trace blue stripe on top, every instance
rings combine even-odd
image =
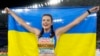
[[[85,12],[86,12],[86,10],[90,8],[86,7],[80,7],[76,8],[78,7],[74,8],[76,7],[72,8],[66,7],[64,9],[58,8],[59,9],[51,8],[53,9],[48,8],[40,9],[27,9],[30,11],[25,12],[24,9],[20,9],[24,11],[23,12],[19,12],[15,11],[17,15],[19,15],[25,22],[29,22],[30,24],[30,26],[37,28],[41,30],[42,26],[41,23],[42,19],[41,21],[42,18],[42,15],[45,14],[51,14],[53,17],[54,23],[53,21],[54,30],[58,29],[59,28],[68,24],[74,20],[78,17]],[[95,14],[91,14],[87,17],[85,17],[87,18],[80,23],[68,31],[67,33],[96,33],[96,19],[97,21],[96,16]],[[22,32],[28,32],[28,31],[14,20],[13,17],[9,16],[9,20],[8,25],[9,23],[8,28],[10,30],[14,30]]]
[[[51,31],[49,32],[44,32],[43,35],[39,38],[49,38],[54,40],[54,43],[53,41],[54,44],[54,48],[56,45],[56,36],[52,36],[54,37],[50,38]]]

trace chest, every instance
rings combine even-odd
[[[44,38],[42,37],[38,39],[38,47],[41,48],[54,48],[55,41],[54,38]]]

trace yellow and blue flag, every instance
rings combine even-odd
[[[95,56],[96,42],[96,13],[94,13],[88,16],[80,23],[71,29],[67,32],[61,35],[59,41],[58,39],[57,44],[55,50],[55,54],[58,56]],[[26,24],[30,24],[28,25],[33,26],[41,30],[42,26],[41,25],[42,15],[45,14],[51,14],[53,17],[53,22],[54,30],[59,29],[57,28],[62,27],[68,24],[74,20],[79,16],[83,14],[86,10],[90,8],[91,7],[65,7],[61,8],[47,8],[31,9],[23,9],[19,8],[13,9],[14,12],[23,19],[26,23]],[[37,56],[39,55],[38,52],[37,40],[35,34],[29,32],[23,27],[14,20],[12,16],[9,15],[9,22],[8,29],[9,27],[8,34],[8,56]]]

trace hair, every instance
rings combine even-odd
[[[51,25],[51,30],[50,37],[51,39],[54,35],[55,37],[55,33],[53,29],[53,25]],[[53,20],[52,15],[48,14],[45,14],[41,17],[45,16],[49,16],[51,18],[51,22],[53,22]],[[43,27],[40,33],[39,38],[42,37],[42,36],[44,32],[44,30]]]

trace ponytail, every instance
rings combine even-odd
[[[44,30],[43,27],[40,33],[39,38],[42,37],[42,36],[44,32]]]
[[[55,33],[53,29],[53,25],[51,25],[51,32],[50,37],[51,39],[54,35],[55,37]]]

